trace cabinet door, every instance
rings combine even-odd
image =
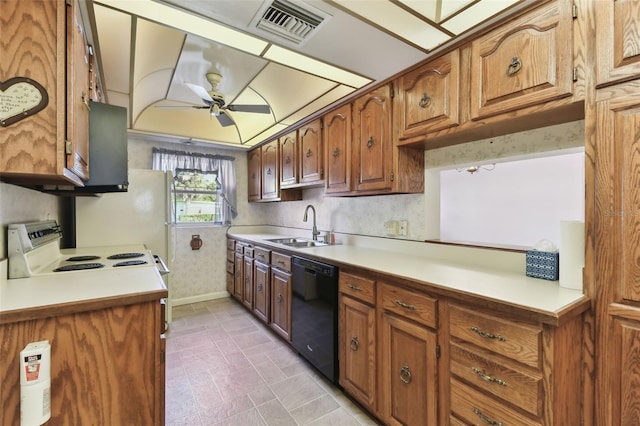
[[[250,257],[244,256],[244,275],[243,279],[244,283],[242,302],[250,311],[253,307],[253,295],[254,293],[253,288],[254,280],[253,273],[253,269],[254,259]]]
[[[67,38],[68,42],[67,67],[67,136],[70,146],[66,147],[67,159],[67,167],[84,180],[89,178],[89,105],[90,89],[89,76],[90,72],[89,67],[90,60],[84,27],[78,1],[74,0],[67,8]]]
[[[266,323],[269,323],[270,298],[269,294],[270,286],[270,266],[260,262],[254,262],[254,282],[255,286],[254,297],[254,306],[253,311],[260,319]]]
[[[352,138],[351,119],[351,105],[347,104],[327,114],[324,118],[325,128],[323,133],[323,137],[325,148],[326,166],[325,193],[334,193],[349,192],[351,189],[351,142]]]
[[[280,138],[280,183],[281,187],[298,183],[297,150],[296,151],[297,131],[294,131]]]
[[[394,124],[398,132],[399,140],[420,134],[423,134],[459,125],[459,69],[460,53],[458,49],[447,54],[397,79],[397,93],[394,99]]]
[[[596,2],[596,15],[597,75],[597,84],[600,85],[640,77],[640,0],[607,0]]]
[[[600,236],[597,245],[603,247],[600,254],[603,261],[613,266],[602,271],[607,284],[599,289],[605,302],[626,301],[640,302],[640,265],[637,260],[640,256],[640,185],[640,98],[637,93],[640,89],[640,80],[627,85],[629,94],[602,101],[597,104],[598,125],[597,130],[597,156],[598,160],[597,187],[604,189],[596,192],[596,205],[600,211],[595,213],[599,219],[596,223],[596,233]]]
[[[235,273],[234,288],[233,295],[237,300],[242,301],[244,286],[244,257],[242,254],[236,253],[235,258]]]
[[[375,309],[354,299],[340,295],[340,332],[339,341],[340,363],[340,383],[348,393],[370,409],[375,412],[376,406],[376,367],[375,344]]]
[[[437,384],[436,335],[427,329],[405,320],[399,318],[385,312],[381,316],[382,337],[381,348],[382,402],[383,418],[391,425],[437,425]]]
[[[286,273],[273,268],[271,271],[271,327],[279,334],[286,339],[290,341],[291,317],[291,274]]]
[[[278,168],[279,164],[278,151],[278,141],[276,140],[261,147],[262,151],[262,199],[265,200],[278,198],[279,190],[279,185]]]
[[[249,201],[257,201],[261,199],[261,180],[262,176],[261,167],[261,148],[257,148],[248,152],[248,197]]]
[[[571,2],[561,1],[554,1],[540,7],[472,42],[471,75],[471,119],[478,119],[550,101],[571,95],[573,82],[572,24]]]
[[[391,106],[390,87],[386,85],[357,99],[353,105],[353,140],[355,155],[354,163],[356,179],[356,190],[360,191],[375,190],[382,190],[391,188],[392,174],[392,158],[393,148],[391,128]]]
[[[322,181],[324,172],[323,167],[323,155],[321,131],[321,120],[318,119],[299,129],[300,163],[300,183],[312,183]]]

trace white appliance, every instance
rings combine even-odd
[[[143,243],[153,254],[160,256],[166,263],[170,271],[175,251],[173,243],[174,239],[170,206],[171,195],[170,191],[173,180],[172,173],[145,169],[130,169],[128,192],[108,193],[98,197],[76,197],[76,244],[77,248],[101,246],[137,244]],[[170,294],[167,303],[167,321],[171,323],[171,299],[170,274],[163,277]]]

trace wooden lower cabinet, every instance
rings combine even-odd
[[[244,283],[242,299],[243,304],[250,310],[254,309],[253,308],[254,298],[254,281],[253,277],[254,263],[254,259],[245,255],[244,258],[244,270],[243,277]]]
[[[235,264],[234,287],[232,296],[238,300],[238,301],[242,301],[244,288],[244,256],[236,251],[235,258]]]
[[[381,361],[380,365],[382,413],[383,418],[389,425],[434,425],[438,423],[437,410],[437,342],[436,333],[426,328],[392,314],[385,312],[381,316]]]
[[[271,269],[271,320],[270,327],[274,330],[286,340],[290,340],[291,320],[291,300],[292,278],[291,274],[274,268]]]
[[[341,294],[339,301],[339,322],[340,326],[339,333],[340,385],[351,395],[373,412],[376,412],[376,347],[375,308],[350,297]]]
[[[253,311],[255,315],[265,323],[269,323],[270,319],[270,273],[271,269],[269,265],[261,262],[255,261],[253,268],[254,292],[254,298]]]
[[[0,398],[3,406],[0,412],[0,424],[7,426],[20,426],[20,393],[19,352],[30,342],[48,340],[51,345],[51,418],[46,424],[51,426],[62,425],[163,425],[165,414],[164,388],[165,352],[163,304],[156,300],[121,306],[117,306],[69,314],[56,315],[0,325],[0,384]]]

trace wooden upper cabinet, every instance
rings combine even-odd
[[[277,199],[279,196],[279,145],[277,140],[274,140],[261,147],[262,151],[262,184],[261,199],[266,200]]]
[[[321,119],[317,119],[302,127],[298,131],[298,138],[300,161],[299,160],[300,169],[299,178],[301,183],[317,183],[322,181],[324,177],[323,152],[322,127],[322,123]]]
[[[360,191],[391,189],[393,177],[392,163],[393,157],[391,88],[386,85],[358,98],[354,101],[352,109],[353,119],[353,141],[355,190]]]
[[[326,163],[325,193],[334,193],[349,192],[351,189],[351,139],[352,135],[351,128],[351,105],[347,104],[324,116],[324,130],[323,137],[325,149]]]
[[[261,180],[262,176],[261,165],[261,157],[262,152],[261,148],[257,148],[248,152],[248,197],[249,201],[259,201],[261,198]]]
[[[3,35],[9,34],[0,46],[0,81],[6,82],[15,77],[27,77],[44,88],[48,102],[41,111],[2,128],[0,135],[0,174],[5,181],[32,184],[71,184],[81,186],[88,176],[88,109],[81,96],[84,91],[88,103],[89,85],[87,47],[85,35],[77,1],[53,0],[48,1],[30,0],[12,0],[3,2],[3,10],[11,11],[0,16],[0,25]]]
[[[394,98],[394,126],[400,141],[409,137],[459,125],[459,96],[460,76],[459,72],[460,64],[460,50],[455,50],[423,66],[398,78],[396,82],[397,93]]]
[[[596,34],[597,56],[597,85],[603,85],[611,83],[640,77],[640,0],[602,0],[596,2]]]
[[[68,77],[67,92],[67,138],[69,146],[67,150],[67,167],[84,180],[89,179],[89,116],[90,84],[90,54],[78,1],[74,0],[71,7],[67,7],[67,37],[68,41],[67,68]]]
[[[299,180],[297,155],[297,131],[292,131],[292,132],[280,138],[280,187],[297,184]]]
[[[553,1],[539,7],[473,41],[471,57],[471,119],[479,119],[543,103],[572,95],[573,82],[572,2],[564,1]]]

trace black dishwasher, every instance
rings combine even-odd
[[[298,257],[292,257],[293,267],[292,302],[292,343],[297,351],[333,383],[338,384],[338,347],[337,343],[338,321],[338,267]]]

